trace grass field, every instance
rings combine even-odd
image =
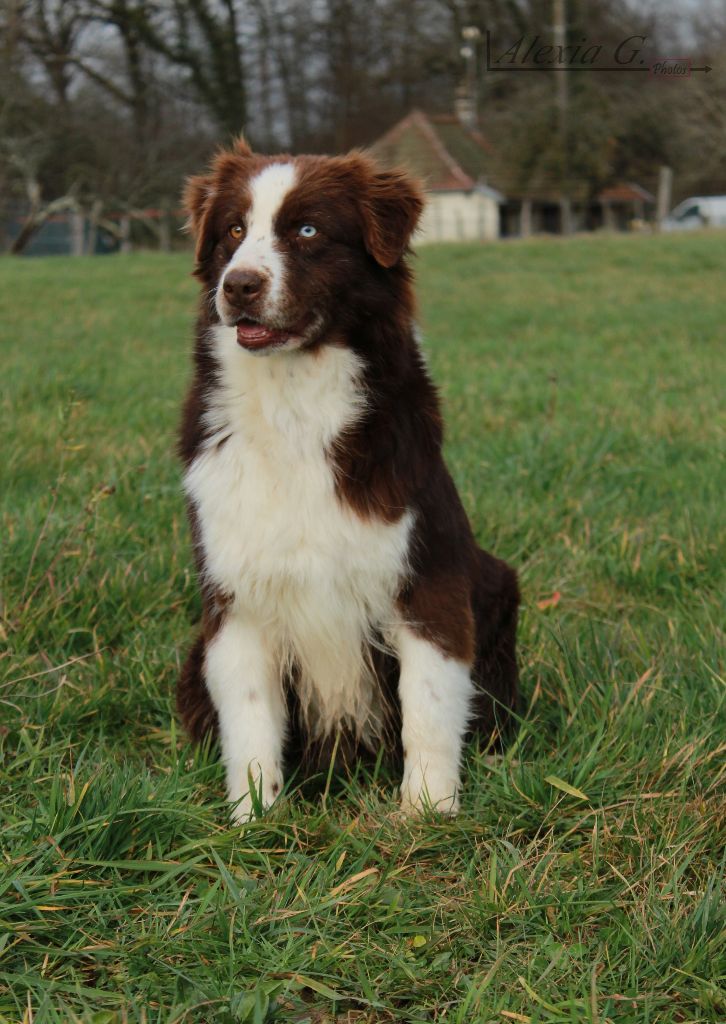
[[[481,542],[519,567],[525,599],[520,633],[524,717],[517,741],[504,758],[468,757],[462,814],[454,821],[402,822],[395,814],[395,781],[382,770],[306,800],[294,788],[267,818],[233,830],[227,824],[221,768],[211,753],[190,750],[173,716],[174,680],[199,609],[173,446],[177,413],[188,370],[188,343],[195,292],[186,255],[0,262],[2,385],[0,707],[0,1021],[51,1022],[483,1022],[722,1022],[726,1019],[724,903],[726,721],[722,668],[725,582],[723,428],[726,235],[692,237],[585,239],[429,249],[418,260],[423,323],[432,371],[442,387],[448,423],[448,458]]]

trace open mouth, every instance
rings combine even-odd
[[[236,322],[237,341],[240,346],[249,350],[258,350],[273,346],[282,345],[292,337],[292,332],[269,327],[249,317],[242,317]]]

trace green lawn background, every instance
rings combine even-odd
[[[525,599],[520,634],[525,717],[517,741],[505,758],[468,757],[462,814],[454,821],[401,822],[396,815],[394,782],[384,770],[306,800],[296,790],[264,820],[233,830],[227,824],[220,767],[211,752],[190,750],[173,717],[173,684],[199,610],[174,451],[174,432],[187,375],[195,291],[188,255],[0,261],[1,389],[0,529],[0,1021],[166,1022],[180,1021],[722,1022],[726,1017],[723,899],[725,726],[723,696],[725,296],[726,236],[590,238],[427,248],[416,258],[425,346],[446,407],[448,459],[481,543],[519,567]]]

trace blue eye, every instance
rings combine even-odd
[[[313,225],[307,224],[302,226],[301,226],[298,232],[298,236],[305,238],[311,238],[317,235],[317,229]]]

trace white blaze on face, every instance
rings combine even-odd
[[[225,271],[240,269],[254,271],[266,277],[269,283],[266,290],[262,312],[262,319],[274,319],[279,314],[284,280],[284,261],[277,245],[277,239],[274,233],[274,220],[284,200],[296,182],[296,170],[292,163],[269,165],[250,181],[251,202],[246,219],[246,234],[244,240],[234,254]],[[217,307],[224,320],[223,309],[220,304],[224,274],[217,289]]]

